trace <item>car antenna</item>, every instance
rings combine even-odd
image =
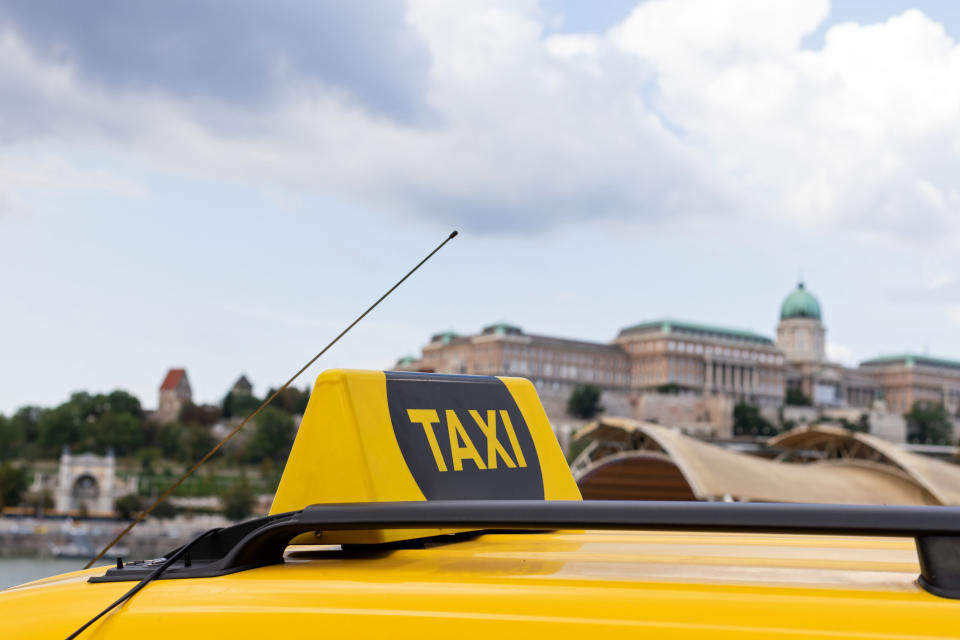
[[[178,488],[183,481],[191,475],[211,457],[228,441],[284,391],[305,371],[406,280],[451,240],[459,234],[455,229],[448,237],[437,246],[369,307],[344,329],[295,373],[279,388],[262,403],[177,480],[147,508],[140,513],[134,520],[85,565],[84,569],[88,569],[99,560],[120,540]]]

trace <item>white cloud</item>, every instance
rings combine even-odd
[[[546,48],[549,53],[560,58],[572,57],[578,55],[594,56],[599,52],[601,41],[599,37],[591,35],[565,34],[548,37],[544,42]]]
[[[705,67],[725,66],[736,60],[747,60],[772,54],[789,55],[798,48],[803,37],[814,30],[827,16],[829,5],[827,0],[729,0],[723,3],[712,0],[653,0],[638,5],[624,22],[612,29],[609,35],[618,47],[656,63],[660,69],[688,74],[691,70],[700,74],[709,73]]]
[[[960,304],[956,304],[948,307],[947,310],[947,315],[951,322],[955,324],[960,325]]]
[[[33,198],[42,197],[84,194],[118,195],[123,196],[141,196],[145,194],[141,186],[99,169],[84,169],[73,166],[62,157],[47,154],[22,153],[0,153],[0,214],[28,215]]]
[[[404,86],[390,89],[422,104],[427,119],[413,122],[383,116],[332,85],[291,81],[277,100],[258,109],[187,95],[178,87],[123,91],[88,81],[71,62],[40,55],[26,34],[9,27],[0,33],[0,81],[7,97],[0,107],[0,139],[46,143],[45,149],[92,143],[109,146],[117,153],[138,153],[192,172],[214,172],[299,189],[335,191],[380,205],[489,230],[544,229],[566,221],[611,217],[647,220],[687,220],[706,215],[746,215],[832,229],[851,227],[875,234],[960,245],[960,192],[954,184],[960,165],[960,49],[935,21],[914,10],[875,25],[842,24],[828,30],[822,50],[802,50],[803,37],[816,29],[829,12],[826,1],[718,2],[711,0],[656,0],[639,5],[623,22],[604,34],[543,35],[543,14],[533,2],[452,3],[415,0],[408,4],[405,23],[396,25],[430,56],[426,77],[416,77],[416,100]]]
[[[902,236],[950,234],[956,242],[959,197],[953,177],[960,168],[960,83],[960,50],[944,33],[942,27],[917,11],[908,11],[881,24],[865,26],[849,23],[830,28],[822,51],[801,50],[801,37],[813,30],[826,15],[825,2],[735,3],[737,10],[729,11],[731,5],[697,0],[680,0],[642,4],[612,35],[619,47],[654,65],[658,72],[659,108],[678,122],[692,143],[702,146],[718,163],[746,209],[809,224],[839,223],[884,230]]]
[[[827,342],[826,349],[827,357],[831,362],[835,362],[849,366],[855,366],[856,364],[853,357],[852,351],[844,345]]]

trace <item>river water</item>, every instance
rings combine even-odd
[[[37,579],[81,569],[86,563],[82,560],[71,560],[48,558],[22,557],[0,557],[0,589],[3,589]]]

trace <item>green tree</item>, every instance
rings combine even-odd
[[[208,426],[201,424],[188,424],[183,427],[180,439],[180,448],[178,459],[184,462],[193,462],[199,459],[211,449],[216,444],[216,440],[212,434]]]
[[[678,384],[674,383],[666,383],[656,387],[656,393],[666,395],[678,395],[680,388]]]
[[[0,414],[0,463],[12,459],[21,457],[22,449],[25,442],[25,436],[22,425],[11,418],[6,418]]]
[[[950,444],[952,440],[953,425],[946,408],[940,403],[925,401],[915,401],[910,411],[904,415],[908,425],[908,441],[912,443],[935,444]]]
[[[136,456],[140,464],[141,470],[145,473],[152,474],[154,471],[154,466],[163,456],[163,452],[161,448],[157,447],[144,447],[136,451]]]
[[[81,436],[85,418],[79,405],[72,402],[67,402],[53,409],[47,410],[40,415],[37,426],[38,432],[38,442],[43,454],[50,457],[58,456],[62,447],[81,445]]]
[[[288,413],[273,407],[267,407],[255,418],[256,428],[248,443],[248,460],[255,462],[268,458],[280,463],[284,462],[289,454],[296,432],[296,427],[292,416]]]
[[[117,455],[127,455],[133,453],[143,443],[143,432],[141,428],[141,421],[134,415],[127,413],[119,413],[110,411],[101,415],[88,427],[92,432],[95,443],[95,449],[102,452],[108,449],[113,449]]]
[[[811,406],[812,403],[809,397],[805,395],[801,389],[794,387],[787,388],[785,401],[787,405],[800,406]]]
[[[8,463],[0,464],[0,508],[14,506],[18,506],[22,501],[28,485],[26,469]]]
[[[177,508],[167,500],[165,500],[160,503],[151,511],[150,516],[161,520],[174,518],[177,514]]]
[[[229,391],[224,397],[221,402],[221,413],[222,417],[227,418],[233,417],[234,414],[233,409],[234,399],[234,395],[232,391]]]
[[[567,463],[570,464],[591,444],[592,440],[589,438],[580,438],[570,443],[569,450],[566,455]]]
[[[220,420],[221,412],[219,407],[212,405],[196,405],[192,403],[186,403],[181,409],[179,416],[179,421],[184,424],[195,424],[207,426],[211,426],[215,424]]]
[[[222,409],[221,412],[223,417],[245,417],[254,411],[262,401],[252,394],[234,394],[231,390],[224,398],[221,404]]]
[[[126,520],[132,519],[136,512],[142,510],[141,500],[139,496],[135,494],[128,494],[115,499],[115,510],[120,518]]]
[[[178,460],[187,463],[196,461],[211,449],[216,443],[209,427],[201,424],[183,424],[179,422],[170,422],[159,428],[157,436],[157,443],[165,458]]]
[[[599,403],[601,393],[599,388],[593,385],[586,384],[575,386],[570,395],[567,402],[567,412],[572,416],[588,420],[604,410]]]
[[[164,456],[169,459],[178,459],[180,452],[180,445],[184,430],[184,426],[178,422],[172,422],[162,425],[157,432],[157,444],[162,451]]]
[[[27,442],[36,442],[38,438],[40,419],[45,410],[39,407],[33,406],[24,406],[9,418],[9,421],[24,434],[24,437]]]
[[[774,435],[778,432],[772,423],[771,423],[762,416],[758,407],[747,403],[739,402],[734,406],[733,417],[733,425],[734,435],[751,436],[770,436]]]
[[[110,412],[121,414],[127,414],[137,418],[143,418],[143,411],[139,399],[127,392],[122,390],[115,390],[105,396],[106,404]]]
[[[839,420],[840,426],[851,431],[869,433],[869,418],[865,413],[856,421],[851,421],[846,418],[840,418]]]
[[[308,387],[302,390],[292,387],[287,387],[270,405],[295,415],[302,415],[305,411],[310,395]],[[272,387],[265,396],[269,398],[276,390]]]
[[[253,489],[244,481],[234,485],[221,496],[221,500],[225,517],[230,520],[237,521],[245,519],[251,514],[255,501],[255,497]]]
[[[76,392],[65,402],[50,410],[40,412],[35,416],[37,441],[41,454],[52,457],[57,455],[65,445],[78,450],[88,450],[102,453],[111,448],[121,455],[130,453],[143,443],[142,416],[143,412],[138,399],[125,391],[117,390],[106,394],[92,395],[86,392]],[[31,415],[24,415],[28,423]]]

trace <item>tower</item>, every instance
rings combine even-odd
[[[173,368],[168,371],[159,389],[158,408],[154,420],[160,424],[176,420],[183,405],[192,401],[192,392],[185,369],[179,368]]]
[[[777,344],[785,353],[788,362],[801,363],[820,363],[826,361],[825,344],[825,331],[819,302],[805,287],[801,280],[797,286],[785,299],[781,307],[780,321],[777,327]]]

